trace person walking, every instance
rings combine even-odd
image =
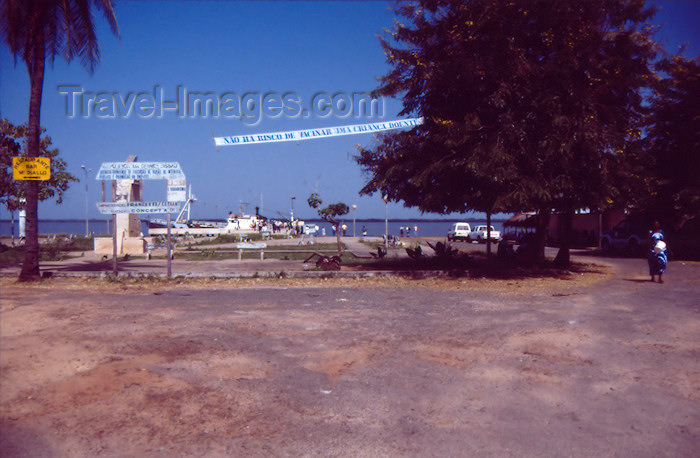
[[[653,283],[657,275],[660,283],[663,283],[662,275],[665,273],[668,259],[667,254],[667,249],[660,223],[655,221],[649,235],[649,248],[647,257],[651,280]]]

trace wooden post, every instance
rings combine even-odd
[[[166,239],[167,249],[166,254],[167,252],[167,278],[171,278],[172,274],[171,263],[171,214],[167,212],[167,226]]]
[[[112,222],[113,244],[113,275],[116,277],[118,274],[117,248],[117,215],[113,213],[112,218]]]
[[[105,203],[105,180],[101,180],[101,202]],[[107,228],[108,234],[110,231],[110,220],[108,217],[107,222]]]

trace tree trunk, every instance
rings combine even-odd
[[[491,237],[491,213],[487,211],[486,215],[487,229],[486,250],[487,254],[487,258],[491,257],[491,241],[490,243]]]
[[[551,211],[548,207],[547,209],[541,209],[538,214],[537,221],[537,226],[535,236],[535,265],[542,266],[545,260],[545,250],[547,238],[547,233]]]
[[[332,222],[336,230],[334,231],[336,232],[337,244],[338,256],[342,256],[341,243],[341,237],[340,233],[341,229],[340,224],[339,222]]]
[[[569,267],[570,263],[570,252],[572,228],[573,216],[573,209],[568,207],[564,211],[560,216],[561,232],[561,241],[560,248],[554,262],[555,265],[559,267]]]
[[[27,145],[27,157],[39,157],[40,147],[40,115],[43,86],[45,61],[44,36],[40,33],[36,38],[32,57],[29,61],[28,66],[31,88],[30,96]],[[38,231],[38,182],[34,181],[25,182],[26,190],[26,233],[24,260],[18,281],[35,281],[40,279]]]

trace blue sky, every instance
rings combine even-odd
[[[377,35],[394,23],[393,2],[373,1],[341,2],[251,2],[155,2],[118,1],[116,11],[121,33],[121,42],[100,22],[101,63],[90,76],[78,62],[67,64],[58,58],[46,73],[41,121],[69,168],[82,182],[73,184],[60,206],[48,201],[40,205],[40,219],[85,218],[84,165],[93,170],[88,176],[89,218],[101,218],[94,203],[100,200],[100,183],[93,179],[102,162],[121,162],[129,155],[137,155],[139,161],[178,161],[199,201],[193,207],[192,218],[221,218],[247,204],[248,212],[261,205],[266,216],[289,215],[293,195],[295,213],[303,218],[315,215],[305,202],[310,193],[318,192],[326,203],[341,201],[357,207],[357,218],[384,218],[384,204],[379,196],[358,196],[366,178],[352,158],[356,144],[371,145],[375,137],[365,134],[307,141],[214,148],[212,135],[225,136],[359,124],[397,119],[402,105],[397,100],[383,99],[383,113],[345,113],[340,103],[332,114],[301,112],[310,109],[313,101],[340,94],[336,101],[377,88],[377,78],[389,71]],[[173,103],[181,91],[209,93],[212,97],[258,101],[268,93],[271,109],[256,122],[229,116],[184,115],[181,101],[180,112],[165,110],[158,116],[132,109],[128,116],[113,112],[118,103],[129,103],[141,94]],[[700,56],[700,1],[660,1],[656,23],[666,23],[657,36],[667,41],[666,49],[673,51],[684,41],[690,43],[685,55]],[[17,124],[26,122],[29,88],[26,69],[22,61],[16,65],[4,46],[0,48],[0,115]],[[145,201],[165,201],[166,185],[160,180],[145,183]],[[421,213],[398,204],[389,204],[390,218],[418,218]],[[101,111],[69,96],[67,86],[82,93],[83,102],[99,93]],[[289,111],[274,109],[286,95]],[[7,211],[1,211],[0,218],[9,218]],[[247,114],[261,113],[254,108]]]

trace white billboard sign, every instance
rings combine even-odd
[[[154,214],[173,213],[178,211],[180,206],[178,202],[128,202],[123,201],[119,202],[100,202],[96,204],[101,214]]]
[[[167,200],[171,202],[182,202],[187,201],[187,197],[186,180],[182,179],[176,180],[167,180]]]
[[[178,162],[107,162],[102,164],[96,177],[97,180],[150,180],[155,179],[178,180],[184,180],[185,176]]]

